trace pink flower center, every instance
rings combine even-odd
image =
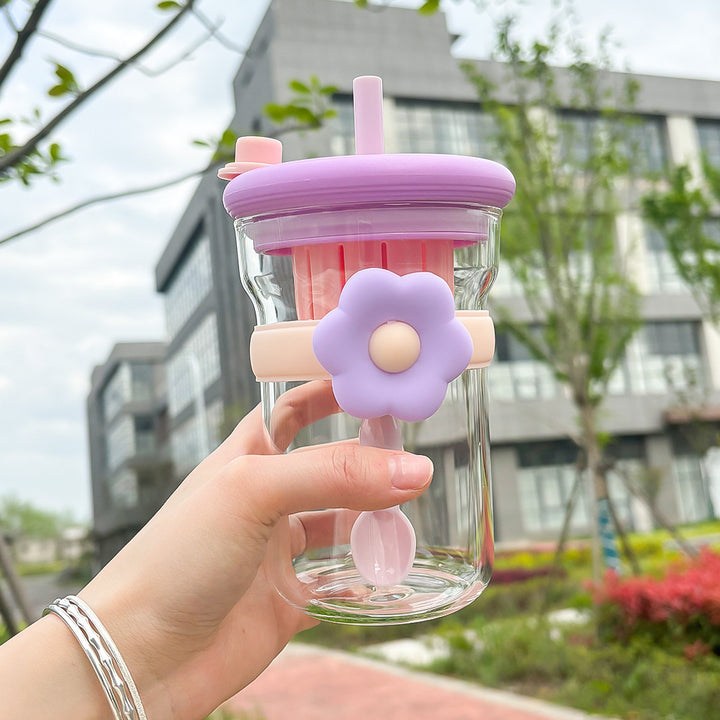
[[[420,337],[414,328],[405,322],[397,321],[392,321],[382,324],[372,333],[369,343],[369,354],[372,361],[379,369],[389,373],[399,373],[407,370],[414,365],[420,355],[421,347]]]

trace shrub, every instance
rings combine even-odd
[[[620,578],[613,572],[608,573],[603,584],[592,588],[602,629],[617,639],[625,640],[636,635],[647,635],[656,643],[690,645],[699,641],[710,647],[716,654],[720,655],[720,555],[706,548],[697,559],[674,564],[662,578],[644,577]]]
[[[490,625],[474,624],[480,643],[470,643],[458,627],[456,643],[450,639],[451,655],[433,665],[435,671],[471,679],[490,686],[507,688],[595,713],[634,720],[708,720],[716,717],[720,701],[720,659],[701,656],[691,663],[681,657],[673,656],[643,639],[634,639],[626,644],[598,642],[593,625],[563,631],[547,622],[527,618],[520,621],[502,621]]]

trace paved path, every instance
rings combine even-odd
[[[228,702],[226,708],[231,711],[258,712],[266,720],[367,720],[375,717],[384,720],[586,720],[590,717],[583,713],[505,692],[486,689],[470,684],[425,673],[412,671],[345,653],[292,643],[257,680]]]

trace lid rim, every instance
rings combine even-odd
[[[295,161],[256,169],[234,178],[226,187],[223,197],[226,210],[235,219],[275,212],[288,212],[310,206],[331,209],[346,204],[431,201],[440,202],[470,203],[502,209],[513,197],[516,182],[509,170],[499,163],[488,159],[457,155],[421,154],[386,154],[341,156]]]

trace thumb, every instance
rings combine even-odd
[[[223,491],[228,493],[228,501],[237,503],[238,511],[255,519],[264,525],[272,525],[282,516],[304,511],[332,508],[346,508],[354,510],[377,510],[406,502],[421,494],[432,478],[433,466],[429,458],[404,452],[340,443],[275,456],[243,456],[226,465],[218,479]]]

